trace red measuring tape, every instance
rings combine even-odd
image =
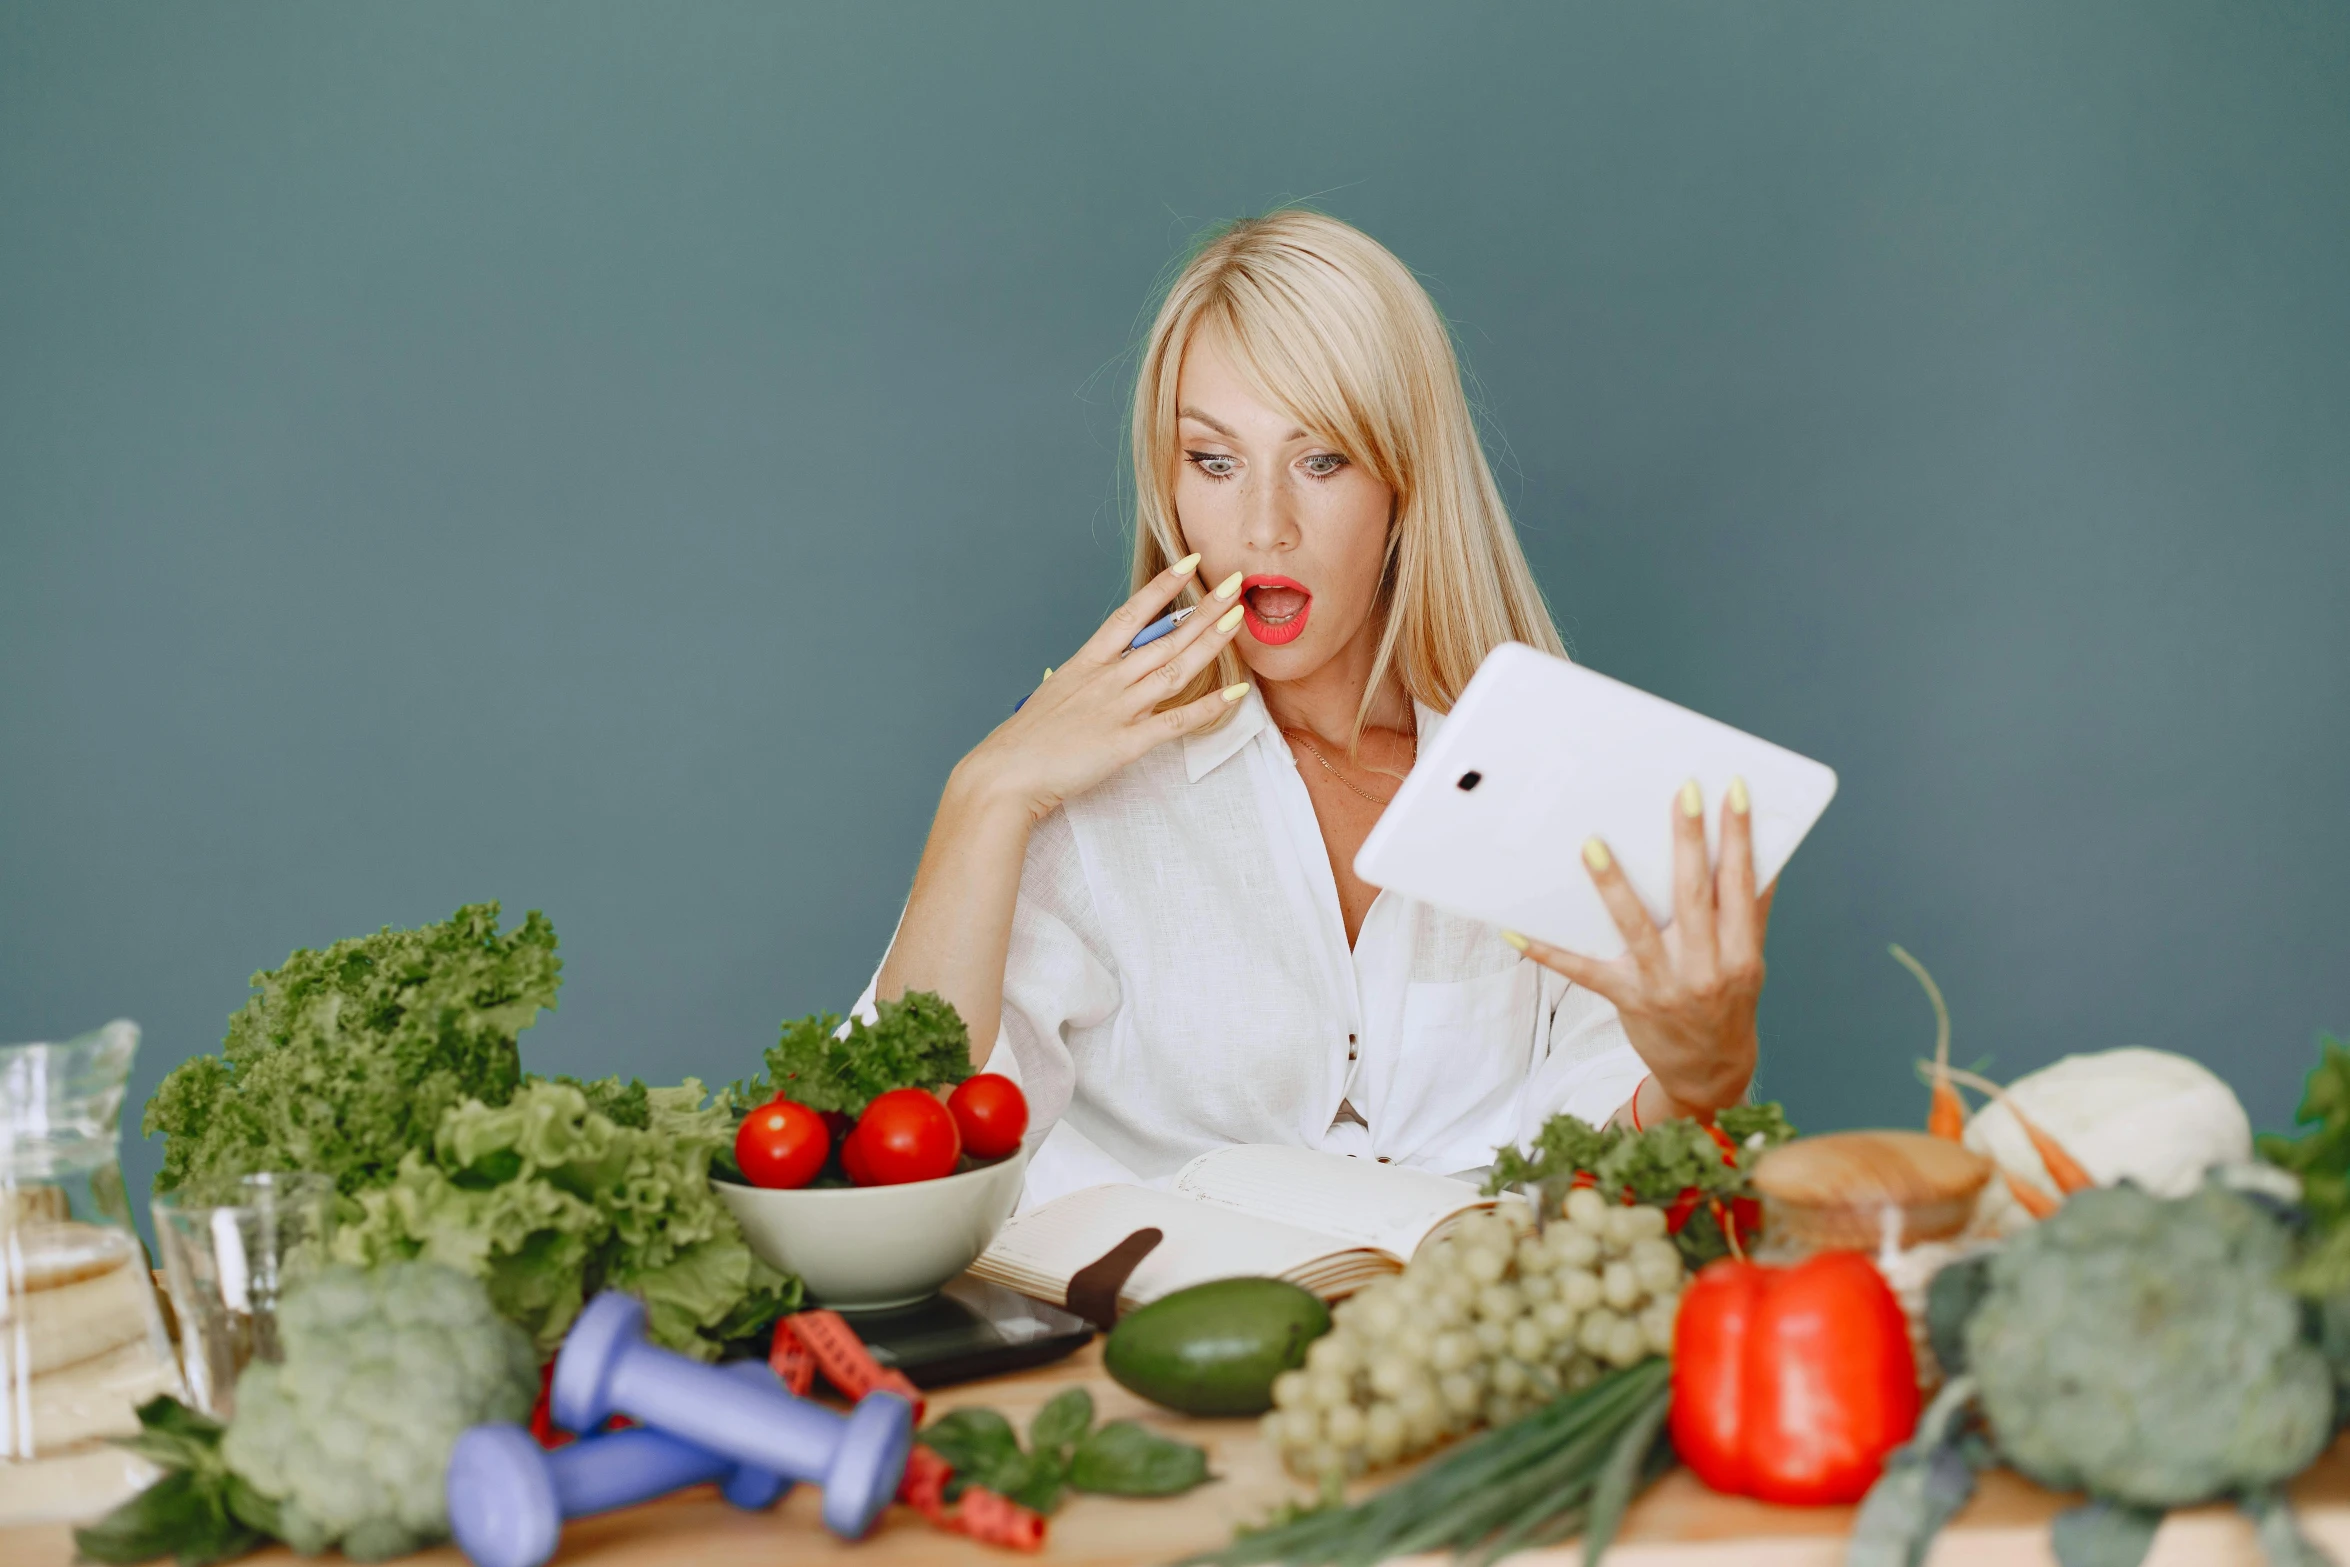
[[[876,1390],[897,1393],[911,1402],[918,1423],[925,1405],[920,1391],[899,1371],[882,1367],[840,1314],[812,1309],[787,1316],[777,1322],[768,1364],[794,1393],[805,1396],[817,1372],[853,1402]]]

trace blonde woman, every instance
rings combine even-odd
[[[1144,345],[1131,426],[1137,509],[1132,597],[951,773],[895,940],[865,1001],[918,988],[944,994],[971,1027],[975,1058],[1022,1081],[1046,1139],[1030,1168],[1025,1205],[1104,1180],[1164,1181],[1192,1156],[1230,1142],[1288,1143],[1450,1173],[1480,1165],[1562,1108],[1596,1122],[1704,1115],[1743,1096],[1753,1069],[1768,894],[1756,895],[1744,791],[1722,802],[1720,869],[1710,872],[1695,785],[1670,807],[1679,869],[1674,921],[1661,934],[1596,840],[1583,859],[1630,944],[1624,958],[1599,963],[1370,887],[1353,874],[1354,856],[1417,753],[1487,652],[1506,639],[1562,650],[1477,440],[1447,333],[1429,298],[1398,260],[1361,232],[1326,216],[1292,209],[1234,225],[1200,250],[1175,280]],[[1134,635],[1177,602],[1200,606],[1175,631],[1128,653]]]

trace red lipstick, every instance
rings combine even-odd
[[[1252,636],[1261,644],[1278,646],[1291,642],[1303,633],[1309,619],[1312,594],[1304,585],[1283,575],[1252,575],[1245,578],[1241,590],[1245,622]]]

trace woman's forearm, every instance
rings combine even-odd
[[[877,999],[893,999],[911,989],[936,992],[954,1006],[968,1028],[974,1065],[984,1065],[998,1034],[1011,929],[1023,863],[1034,817],[1020,798],[992,788],[966,763],[950,776],[918,867],[908,906],[876,984]]]

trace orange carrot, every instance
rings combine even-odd
[[[2050,1195],[2036,1183],[2008,1172],[2003,1168],[2001,1172],[2011,1194],[2035,1220],[2045,1219],[2056,1212],[2060,1204],[2058,1199]]]
[[[1976,1074],[1959,1069],[1952,1069],[1952,1076],[1995,1097],[2005,1104],[2035,1149],[2060,1193],[2067,1194],[2094,1187],[2097,1183],[2093,1176],[2052,1137],[2027,1118],[2004,1088]]]
[[[1931,1136],[1957,1142],[1962,1138],[1966,1119],[1965,1103],[1951,1083],[1948,1053],[1951,1031],[1948,1011],[1941,992],[1922,964],[1899,945],[1894,943],[1889,949],[1892,956],[1910,970],[1925,990],[1937,1018],[1937,1041],[1932,1082],[1932,1096],[1927,1128]]]

